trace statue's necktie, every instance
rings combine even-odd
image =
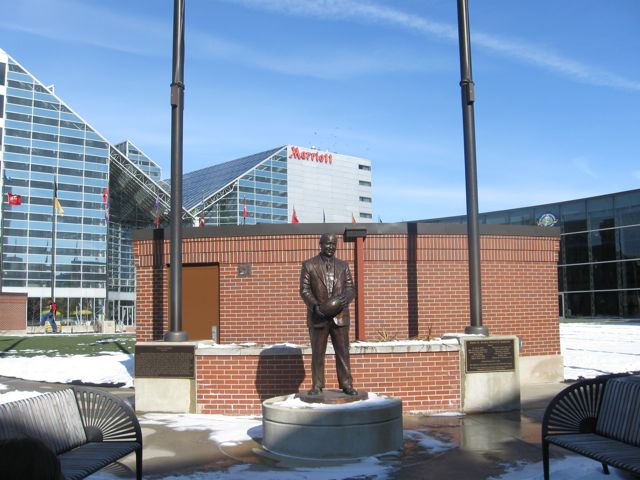
[[[327,290],[329,295],[333,294],[332,293],[334,281],[334,275],[333,264],[330,260],[326,260],[328,261],[325,261],[325,267],[326,271],[325,275]]]

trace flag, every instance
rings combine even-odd
[[[3,179],[5,184],[11,181],[12,179],[12,178],[7,176],[6,174],[6,170],[3,170]]]
[[[323,211],[323,223],[326,223],[326,218],[324,208]]]
[[[351,223],[355,224],[356,223],[357,223],[356,219],[353,214],[352,212],[352,216]]]
[[[198,222],[198,226],[200,227],[204,227],[206,222],[205,219],[205,210],[204,197],[202,197],[201,202],[201,210]]]
[[[243,224],[246,224],[247,211],[246,202],[246,197],[244,197],[243,200],[244,205],[243,208]]]
[[[295,208],[294,206],[291,219],[291,223],[294,224],[300,223],[298,218],[296,214]]]
[[[8,204],[14,206],[16,206],[21,205],[22,201],[21,200],[21,195],[17,194],[9,193],[7,193],[8,197]]]
[[[378,223],[383,223],[381,218],[379,214],[378,217]]]
[[[159,228],[160,226],[160,220],[161,213],[160,200],[159,191],[156,196],[156,197],[153,208],[154,222],[155,228]]]
[[[108,188],[104,188],[103,193],[103,203],[105,210],[105,221],[109,223],[110,209],[109,194],[109,190]]]
[[[57,212],[60,216],[64,216],[64,210],[59,201],[58,196],[57,180],[55,178],[54,180],[54,188],[53,195],[54,207]]]

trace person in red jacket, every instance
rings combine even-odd
[[[58,333],[57,325],[55,321],[57,309],[57,306],[54,300],[50,300],[48,305],[49,307],[49,312],[41,316],[40,325],[44,325],[45,321],[48,321],[52,329],[52,333]]]

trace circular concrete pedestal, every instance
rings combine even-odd
[[[367,401],[327,406],[321,406],[314,404],[290,406],[288,396],[270,398],[263,402],[263,448],[277,455],[318,460],[336,460],[363,457],[401,450],[403,445],[402,416],[402,401],[396,398],[379,398]]]

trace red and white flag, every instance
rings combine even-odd
[[[246,223],[247,212],[246,199],[245,197],[243,200],[243,213],[242,211],[243,219],[243,223]]]
[[[294,206],[291,219],[291,223],[294,224],[300,223],[298,218],[296,214],[295,208]]]
[[[17,206],[21,205],[21,195],[17,194],[7,193],[8,197],[8,204],[13,206]]]

